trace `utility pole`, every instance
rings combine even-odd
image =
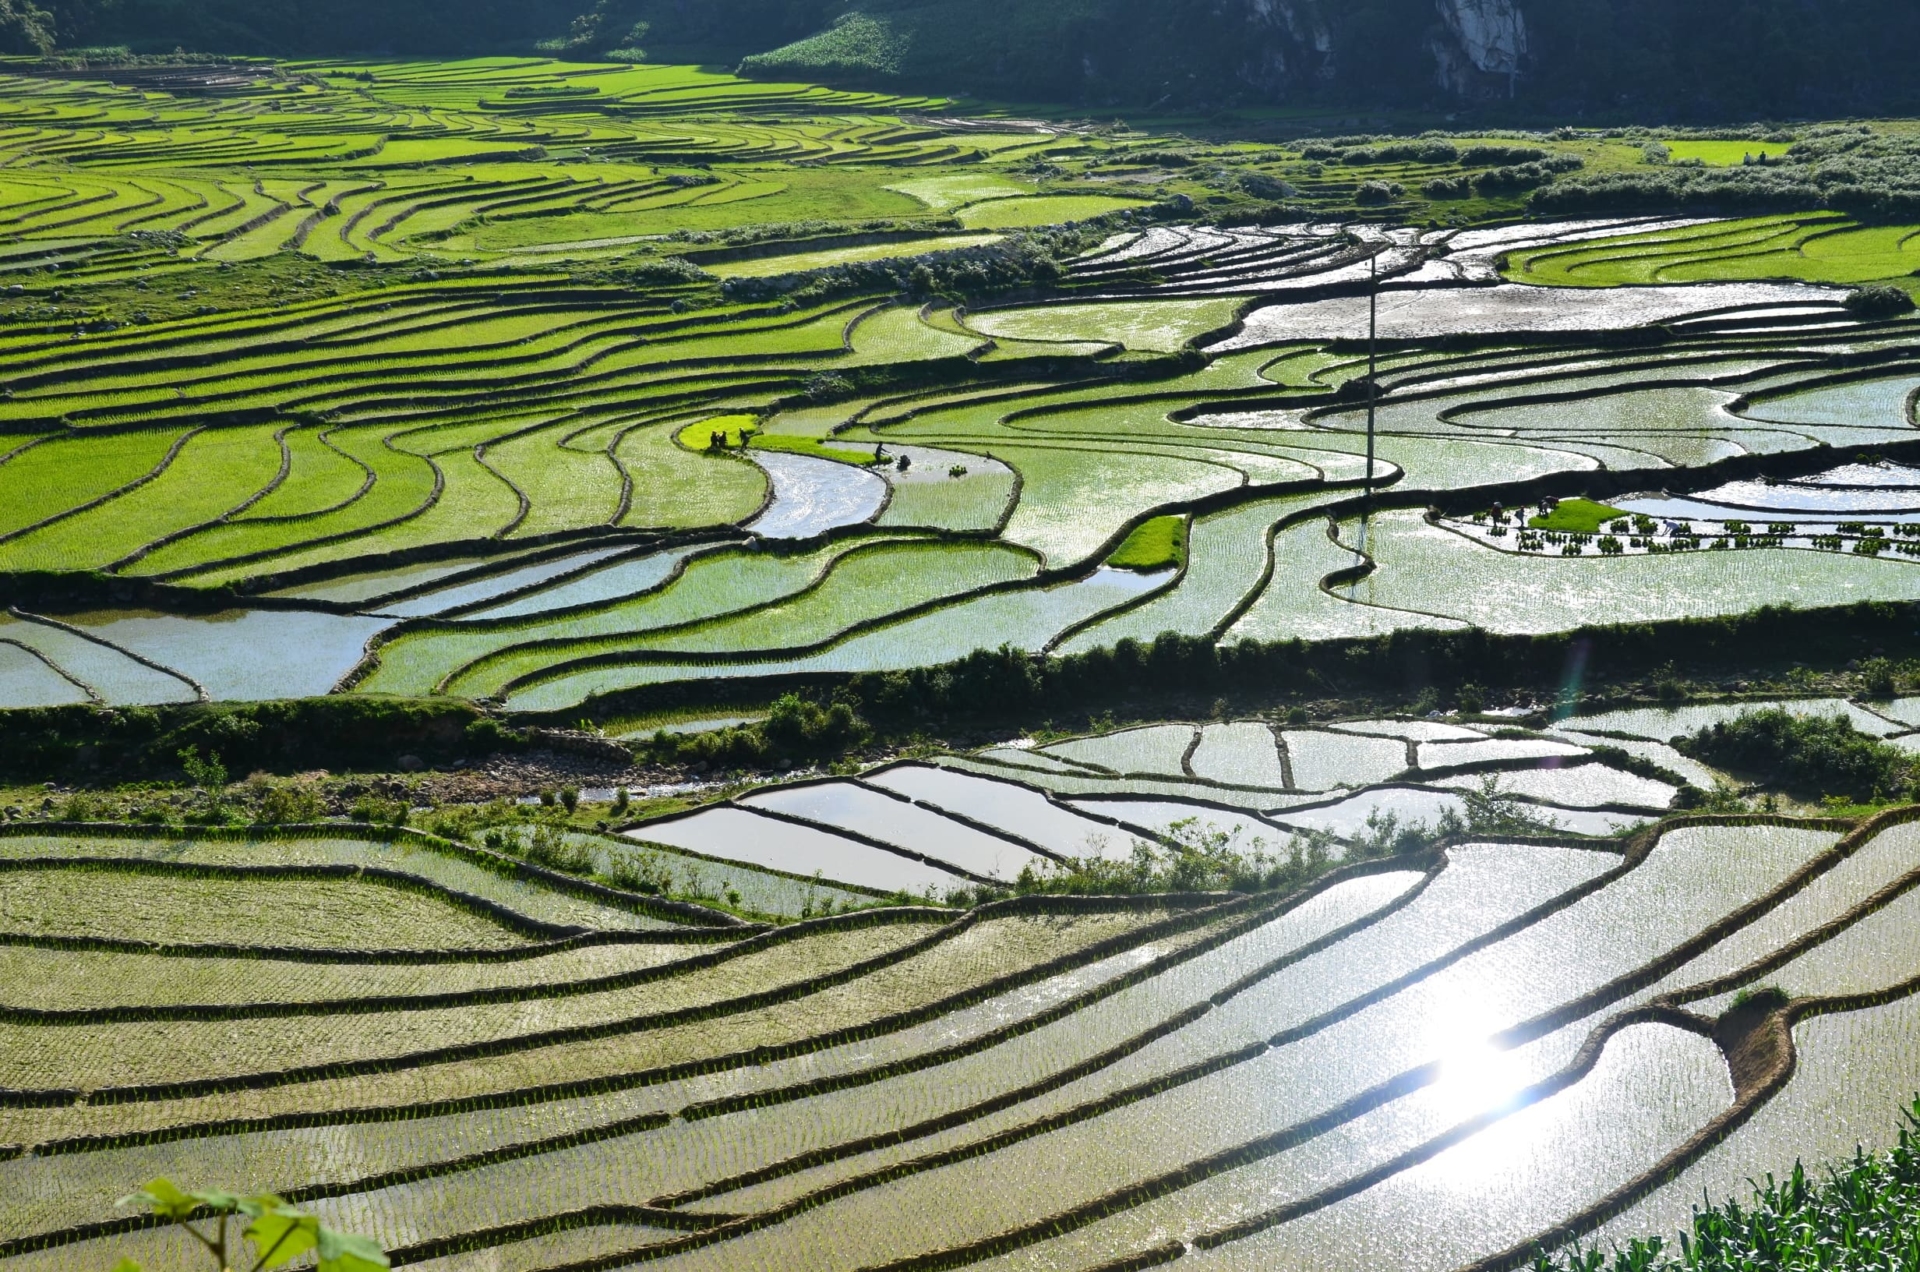
[[[1368,394],[1366,482],[1365,486],[1366,512],[1370,515],[1374,484],[1377,395],[1377,356],[1378,250],[1370,258]]]

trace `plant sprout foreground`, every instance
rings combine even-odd
[[[144,1204],[156,1215],[174,1222],[204,1247],[222,1272],[243,1268],[255,1272],[281,1267],[307,1253],[316,1253],[319,1272],[369,1272],[390,1267],[389,1259],[373,1241],[326,1228],[313,1216],[297,1210],[272,1193],[246,1197],[219,1190],[186,1192],[162,1176],[151,1181],[141,1190],[122,1199],[122,1204]],[[142,1272],[141,1265],[129,1258],[121,1258],[113,1272]],[[236,1261],[242,1253],[241,1242],[251,1243],[254,1258],[251,1263]],[[194,1218],[213,1221],[211,1234],[194,1226]],[[243,1221],[238,1234],[230,1226],[235,1219]]]

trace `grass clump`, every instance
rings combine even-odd
[[[1609,1250],[1581,1249],[1536,1257],[1534,1272],[1729,1272],[1764,1269],[1770,1272],[1823,1272],[1830,1269],[1911,1269],[1920,1256],[1920,1112],[1920,1099],[1905,1115],[1897,1146],[1881,1156],[1857,1150],[1852,1160],[1828,1169],[1824,1179],[1812,1178],[1798,1162],[1783,1181],[1769,1175],[1746,1203],[1731,1199],[1720,1205],[1695,1209],[1690,1229],[1678,1235],[1677,1247],[1661,1237],[1637,1238]]]
[[[1109,558],[1107,564],[1115,568],[1143,572],[1151,572],[1183,564],[1186,556],[1188,524],[1184,516],[1170,515],[1151,519],[1135,529]]]
[[[1776,985],[1743,988],[1736,993],[1731,1004],[1731,1010],[1769,1011],[1786,1005],[1791,1000],[1786,991]]]
[[[1797,717],[1780,708],[1745,712],[1730,722],[1721,722],[1674,741],[1680,753],[1757,782],[1799,794],[1839,793],[1855,797],[1873,795],[1876,799],[1909,786],[1913,780],[1913,757],[1860,731],[1844,716]]]
[[[1629,518],[1633,514],[1593,501],[1576,498],[1562,501],[1548,514],[1532,517],[1528,523],[1532,528],[1564,533],[1590,534],[1599,532],[1607,523],[1623,518]]]
[[[1478,787],[1461,791],[1462,812],[1445,809],[1435,823],[1402,821],[1397,815],[1376,811],[1343,843],[1329,831],[1294,833],[1284,845],[1270,844],[1262,835],[1243,840],[1238,829],[1226,830],[1198,816],[1173,823],[1156,843],[1136,840],[1125,858],[1108,857],[1094,851],[1050,871],[1024,868],[1015,885],[1016,892],[1077,895],[1133,895],[1174,892],[1227,891],[1246,893],[1286,891],[1306,885],[1338,865],[1425,853],[1440,843],[1475,835],[1553,833],[1559,824],[1498,785],[1498,775],[1489,775]]]

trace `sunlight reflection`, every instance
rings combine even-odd
[[[1483,1039],[1465,1041],[1440,1057],[1440,1074],[1435,1086],[1435,1093],[1447,1114],[1456,1122],[1506,1108],[1529,1082],[1530,1075],[1516,1050],[1498,1048]]]
[[[1440,1068],[1432,1094],[1450,1120],[1461,1121],[1504,1107],[1530,1079],[1527,1067],[1517,1050],[1498,1048],[1489,1039],[1509,1022],[1467,985],[1439,983],[1425,1019],[1426,1048]]]

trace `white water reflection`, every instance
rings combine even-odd
[[[359,662],[371,637],[392,624],[383,618],[298,611],[230,610],[208,615],[187,616],[146,611],[102,612],[66,617],[70,624],[191,678],[217,700],[260,700],[324,695]]]
[[[0,642],[0,708],[17,708],[73,705],[89,701],[82,690],[28,650],[12,643]]]
[[[745,527],[768,538],[808,538],[836,527],[865,523],[879,513],[886,501],[889,488],[885,480],[864,468],[811,456],[753,449],[746,454],[768,474],[774,495],[768,509]]]
[[[420,617],[438,615],[451,610],[480,603],[572,573],[631,549],[631,545],[620,544],[568,555],[462,583],[380,607],[379,613],[397,617]]]
[[[462,621],[471,621],[521,617],[615,600],[651,590],[665,582],[682,561],[694,553],[709,549],[715,545],[695,545],[618,561],[513,600],[460,615]]]
[[[1511,284],[1479,289],[1439,288],[1389,293],[1381,297],[1378,316],[1382,339],[1416,339],[1448,334],[1493,334],[1509,332],[1575,332],[1626,329],[1716,310],[1838,301],[1842,292],[1799,284],[1730,283],[1581,290]],[[1368,328],[1368,300],[1364,295],[1269,306],[1247,316],[1242,333],[1208,349],[1215,354],[1296,340],[1366,337]]]

